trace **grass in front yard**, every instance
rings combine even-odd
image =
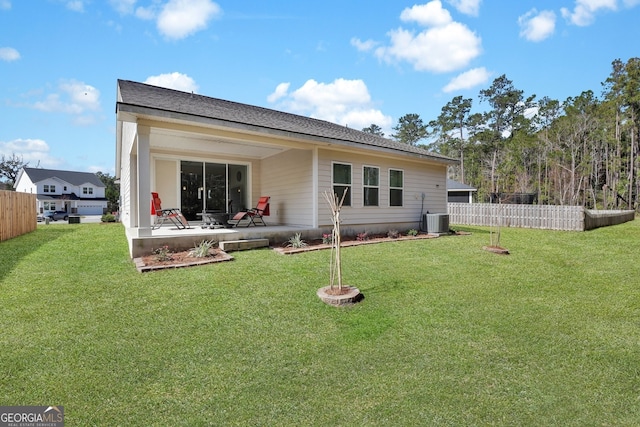
[[[44,225],[32,233],[0,244],[0,402],[4,405],[64,405],[67,426],[108,425],[292,425],[453,425],[535,426],[638,425],[640,418],[640,265],[640,221],[581,233],[512,229],[502,230],[502,243],[512,255],[496,255],[480,249],[490,241],[486,228],[465,228],[471,235],[343,248],[344,283],[360,287],[366,299],[352,308],[339,309],[322,304],[314,292],[328,283],[329,251],[283,256],[267,249],[234,253],[234,262],[139,274],[128,257],[123,228],[118,224]]]

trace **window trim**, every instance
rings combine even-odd
[[[388,201],[389,207],[404,207],[404,200],[405,178],[404,180],[405,173],[404,169],[392,168],[388,168],[388,174],[389,180],[388,178],[389,190],[389,197]],[[398,187],[392,186],[392,172],[402,172],[402,187]],[[392,205],[392,199],[391,194],[392,190],[401,190],[402,192],[401,205]]]
[[[380,188],[381,174],[380,170],[381,170],[379,166],[375,166],[363,164],[362,169],[362,187],[363,191],[362,198],[363,207],[380,207]],[[365,175],[366,177],[365,170],[366,168],[372,169],[376,169],[378,173],[377,174],[377,185],[371,185],[365,183]],[[377,204],[366,204],[366,194],[368,189],[377,189]]]

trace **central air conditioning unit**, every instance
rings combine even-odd
[[[422,222],[421,227],[422,231],[426,231],[428,233],[436,234],[449,233],[449,214],[423,214]]]

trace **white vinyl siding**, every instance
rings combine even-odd
[[[309,150],[290,149],[282,153],[267,158],[258,163],[260,167],[260,173],[255,174],[254,186],[258,195],[270,196],[270,216],[265,218],[267,225],[283,224],[309,227],[313,227],[314,213],[313,193],[309,190],[313,187],[313,153]]]

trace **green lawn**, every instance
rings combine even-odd
[[[360,287],[366,299],[352,308],[334,308],[321,303],[314,292],[328,283],[329,251],[284,256],[267,249],[234,253],[235,261],[184,269],[138,274],[128,256],[124,232],[119,224],[42,225],[33,233],[0,244],[0,405],[64,405],[66,426],[372,426],[640,426],[640,219],[630,223],[581,233],[503,228],[501,244],[511,250],[511,256],[496,255],[480,249],[490,241],[487,228],[458,227],[471,235],[343,248],[344,283]]]

